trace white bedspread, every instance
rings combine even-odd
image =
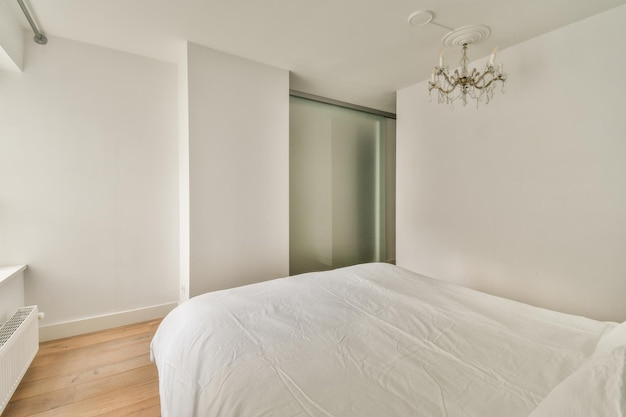
[[[575,371],[592,354],[601,335],[615,325],[541,309],[430,279],[388,264],[367,264],[321,273],[312,273],[201,295],[180,305],[164,319],[152,342],[152,353],[158,367],[163,417],[256,416],[296,417],[307,416],[362,417],[409,416],[432,417],[505,417],[527,416],[556,385]]]

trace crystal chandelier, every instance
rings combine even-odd
[[[444,66],[444,60],[443,51],[441,52],[438,65],[433,68],[429,85],[429,97],[433,89],[437,90],[438,103],[442,103],[451,104],[459,98],[465,107],[467,104],[468,98],[476,100],[476,105],[484,99],[486,104],[492,99],[494,90],[499,80],[503,89],[506,79],[506,75],[503,71],[503,65],[501,62],[496,70],[494,66],[496,53],[496,49],[494,49],[482,73],[475,68],[470,71],[468,67],[469,61],[467,54],[468,41],[462,42],[462,57],[460,63],[460,68],[456,69],[451,74],[447,66]]]
[[[503,87],[507,77],[503,70],[502,64],[495,68],[496,49],[494,49],[488,62],[481,73],[475,67],[470,71],[468,67],[469,61],[467,50],[469,44],[474,44],[489,37],[491,32],[488,26],[480,25],[472,25],[464,26],[454,29],[433,21],[434,14],[426,10],[419,10],[410,15],[408,19],[409,24],[413,26],[421,26],[430,25],[450,30],[442,39],[442,46],[447,47],[455,47],[462,46],[462,57],[460,63],[460,68],[456,69],[451,73],[446,65],[444,66],[443,50],[439,58],[439,64],[433,68],[430,80],[428,84],[429,95],[432,101],[432,90],[437,90],[438,103],[452,104],[459,98],[465,107],[469,99],[476,100],[476,105],[484,100],[487,104],[493,97],[493,92],[498,82]]]

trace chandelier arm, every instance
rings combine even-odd
[[[452,81],[446,72],[445,72],[443,67],[437,67],[438,71],[437,74],[439,75],[443,75],[443,76],[448,84],[453,85],[455,88],[458,83],[458,80]]]
[[[478,87],[478,84],[482,81],[484,81],[485,77],[489,74],[493,76],[493,72],[488,70],[480,75],[474,82],[473,85],[477,87]],[[493,81],[494,78],[489,82]]]
[[[429,91],[431,91],[436,88],[439,91],[447,95],[454,91],[457,85],[457,83],[448,90],[446,90],[439,86],[431,83],[431,84],[429,87]]]
[[[473,85],[472,87],[478,90],[482,90],[487,88],[493,81],[492,79],[488,84],[481,86],[477,85]]]
[[[483,85],[482,86],[476,85],[472,86],[480,90],[486,89],[487,88],[493,83],[496,81],[503,81],[503,82],[505,81],[498,76],[491,79],[490,81]]]

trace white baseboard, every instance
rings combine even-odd
[[[58,339],[112,328],[162,318],[179,304],[174,302],[153,306],[125,311],[68,322],[61,323],[44,326],[40,326],[39,331],[40,342]]]

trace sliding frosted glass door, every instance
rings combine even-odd
[[[291,96],[290,107],[290,274],[328,269],[360,263],[385,260],[385,146],[386,118],[379,116]]]

